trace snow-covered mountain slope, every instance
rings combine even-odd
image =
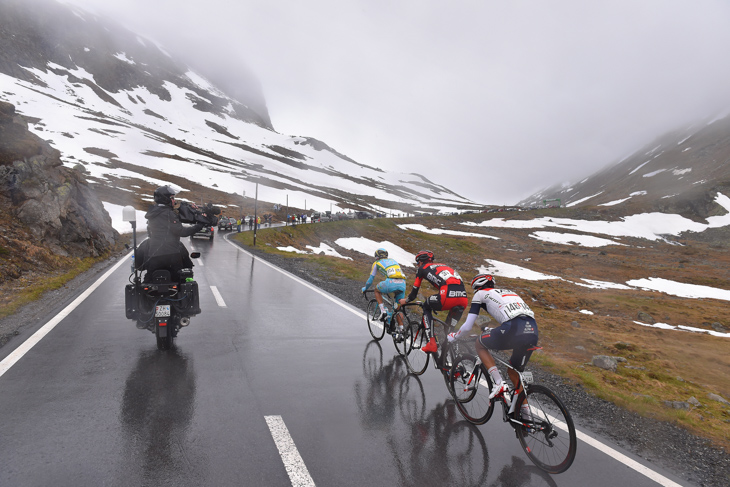
[[[241,194],[253,197],[258,182],[258,200],[306,209],[357,209],[437,212],[479,208],[476,204],[419,175],[390,172],[352,160],[314,138],[277,134],[270,120],[263,99],[252,93],[250,106],[233,99],[152,42],[78,9],[46,0],[4,0],[0,4],[0,99],[10,102],[30,122],[30,129],[61,151],[63,164],[85,170],[103,200],[113,203],[143,206],[154,187],[170,182],[182,188],[181,198],[230,205],[242,204]]]
[[[693,214],[704,219],[718,208],[712,203],[716,195],[730,187],[730,116],[718,117],[666,134],[618,162],[589,177],[575,183],[554,186],[538,193],[520,202],[521,206],[540,206],[544,200],[560,199],[563,206],[598,206],[608,208],[615,208],[617,212],[627,213],[627,210],[648,209]],[[558,202],[547,202],[554,205]]]

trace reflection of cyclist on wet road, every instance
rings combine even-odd
[[[370,341],[366,347],[363,358],[364,376],[367,382],[363,385],[361,381],[356,382],[354,390],[362,422],[370,429],[379,429],[383,427],[389,427],[393,422],[398,405],[397,401],[400,382],[407,373],[406,366],[398,356],[392,357],[389,363],[383,365],[382,358],[382,349],[377,341]]]
[[[398,452],[394,452],[400,471],[400,485],[415,486],[434,485],[474,486],[483,484],[487,476],[489,459],[485,440],[476,426],[461,420],[453,402],[449,400],[435,406],[427,416],[418,421],[411,423],[408,457],[400,458]]]

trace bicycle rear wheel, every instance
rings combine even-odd
[[[382,339],[385,333],[385,328],[384,323],[378,320],[381,313],[377,300],[371,299],[368,304],[367,309],[367,322],[369,331],[373,339],[380,341]]]
[[[483,364],[476,366],[477,357],[473,355],[463,355],[457,358],[450,372],[451,388],[457,407],[464,418],[471,423],[478,425],[486,423],[491,417],[494,407],[494,402],[489,400],[489,396],[492,386],[492,381]]]
[[[576,454],[577,443],[574,425],[570,414],[558,397],[546,387],[539,385],[530,385],[525,394],[520,394],[514,414],[522,418],[523,426],[517,428],[517,433],[520,443],[527,455],[534,464],[548,473],[557,474],[566,471],[572,464]],[[529,407],[529,415],[521,417],[521,406],[526,402]]]
[[[409,321],[410,331],[407,342],[408,342],[409,351],[405,358],[410,372],[415,375],[420,375],[424,373],[429,363],[429,353],[423,352],[422,348],[429,342],[426,336],[426,331],[421,322]]]

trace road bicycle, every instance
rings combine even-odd
[[[532,373],[527,371],[520,372],[496,355],[494,359],[505,367],[513,370],[518,374],[523,390],[515,398],[514,389],[508,383],[509,391],[489,401],[489,394],[493,387],[492,379],[477,354],[464,354],[455,361],[450,372],[451,388],[458,409],[467,421],[477,425],[484,424],[492,417],[495,402],[501,402],[503,411],[503,421],[508,423],[513,427],[523,449],[533,463],[546,472],[556,474],[566,471],[572,464],[576,454],[577,443],[575,429],[570,413],[557,395],[545,386],[533,383]],[[540,350],[539,346],[530,350]],[[523,409],[523,405],[529,406]]]
[[[393,298],[388,294],[383,293],[383,303],[387,313],[388,318],[384,322],[379,319],[381,313],[379,304],[374,297],[370,299],[367,305],[366,312],[368,328],[373,340],[380,341],[386,332],[391,335],[395,347],[399,355],[404,356],[408,355],[410,348],[405,336],[410,327],[405,325],[408,323],[406,315],[400,308],[394,312]],[[398,314],[404,325],[404,333],[399,332],[397,328],[398,324]],[[365,290],[363,295],[367,301],[367,294],[375,291],[373,290]]]
[[[437,352],[434,356],[434,367],[440,371],[443,377],[449,393],[453,396],[450,378],[450,370],[457,359],[467,350],[464,342],[449,342],[447,336],[453,330],[454,326],[448,325],[437,317],[432,315],[434,334],[438,347]],[[404,310],[411,306],[421,307],[421,319],[408,318],[409,332],[406,333],[406,339],[409,343],[409,352],[405,357],[410,372],[415,375],[420,375],[424,373],[428,365],[430,358],[428,353],[421,351],[428,341],[426,330],[422,317],[423,311],[423,302],[415,301],[401,306]]]

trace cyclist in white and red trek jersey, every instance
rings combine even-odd
[[[423,304],[423,322],[430,338],[429,343],[421,349],[426,353],[437,353],[437,344],[433,334],[433,327],[432,310],[450,310],[446,323],[453,327],[460,319],[468,303],[468,299],[464,285],[459,275],[454,269],[443,264],[434,263],[434,253],[425,250],[420,252],[415,256],[418,267],[412,290],[408,297],[400,300],[399,304],[405,304],[415,299],[419,291],[422,280],[426,280],[439,290],[438,294],[428,297]]]
[[[490,400],[504,393],[507,389],[495,362],[488,349],[499,350],[514,350],[509,361],[510,365],[519,371],[523,371],[538,341],[538,330],[534,317],[534,313],[529,307],[515,292],[505,289],[496,289],[493,276],[486,274],[479,274],[473,279],[471,284],[475,292],[467,319],[458,332],[449,334],[448,338],[449,342],[464,336],[468,336],[481,309],[485,309],[495,320],[499,322],[500,326],[487,331],[478,338],[476,344],[477,351],[482,362],[487,368],[494,382],[494,388],[490,394]],[[519,383],[519,375],[511,369],[507,369],[509,376],[515,386],[515,396],[521,392],[522,384]]]

